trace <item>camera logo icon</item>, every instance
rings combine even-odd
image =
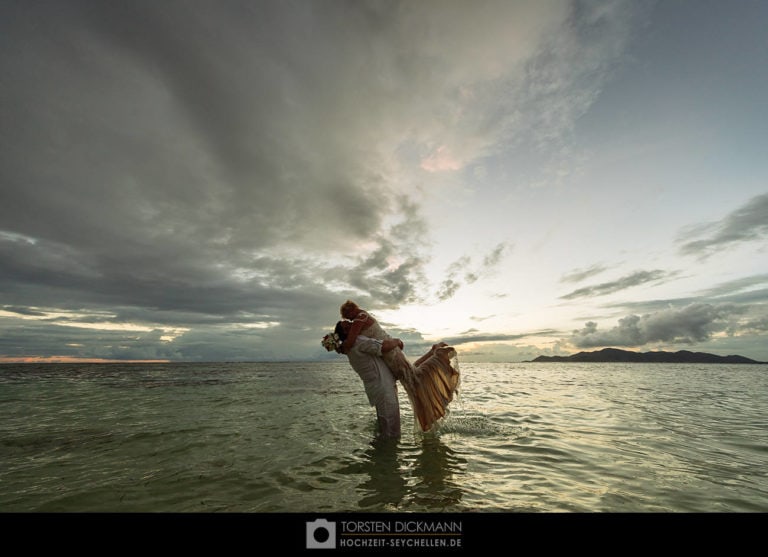
[[[336,523],[327,521],[326,519],[316,519],[315,521],[306,523],[306,547],[309,549],[336,549]]]

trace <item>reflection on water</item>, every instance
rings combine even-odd
[[[399,441],[395,439],[375,439],[362,455],[364,460],[361,464],[359,472],[367,476],[357,489],[363,495],[358,503],[361,508],[388,508],[397,507],[407,494],[408,490],[407,483],[400,470],[398,451]]]
[[[374,511],[403,509],[432,511],[445,510],[460,503],[463,493],[459,479],[465,472],[467,461],[444,443],[438,436],[418,436],[412,443],[389,439],[376,439],[359,455],[360,460],[336,471],[343,474],[359,474],[365,478],[356,488],[360,496],[358,505],[361,509]]]
[[[413,465],[413,476],[419,480],[413,488],[415,503],[420,506],[424,506],[432,510],[441,510],[460,503],[463,491],[457,479],[461,477],[466,469],[467,461],[441,441],[440,437],[423,437],[421,451],[416,453]]]

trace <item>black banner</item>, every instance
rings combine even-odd
[[[319,513],[242,514],[164,513],[151,514],[0,514],[6,541],[15,540],[25,547],[108,551],[187,550],[260,554],[267,548],[287,556],[300,552],[319,555],[360,553],[423,554],[445,553],[456,554],[504,549],[519,554],[539,551],[612,548],[616,551],[706,547],[727,533],[731,550],[756,541],[767,523],[765,514],[541,514],[494,513]]]

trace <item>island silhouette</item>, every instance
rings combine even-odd
[[[699,352],[694,352],[683,350],[675,352],[655,351],[642,353],[612,348],[606,348],[598,351],[588,352],[581,352],[567,356],[539,356],[531,362],[579,362],[598,363],[602,362],[633,363],[709,363],[742,364],[760,364],[766,362],[759,362],[743,356],[737,355],[720,356],[714,354]]]

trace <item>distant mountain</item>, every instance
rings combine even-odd
[[[763,363],[738,355],[720,356],[707,353],[686,351],[670,352],[648,352],[642,353],[611,348],[591,352],[582,352],[568,356],[540,356],[531,361],[536,362],[580,362],[597,363],[601,362],[644,363],[717,363],[740,364],[756,364]]]

